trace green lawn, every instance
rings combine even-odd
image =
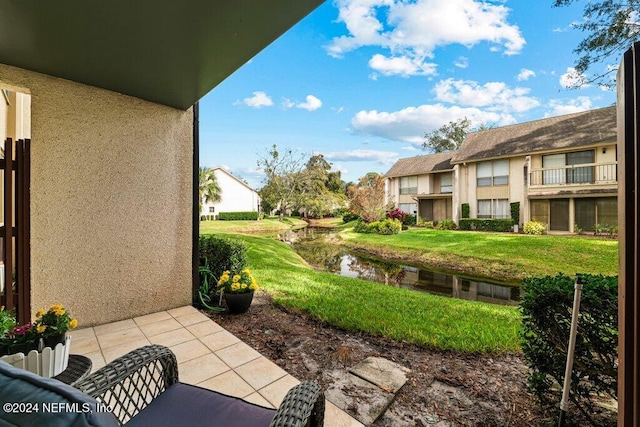
[[[520,348],[518,332],[520,325],[520,315],[517,308],[455,299],[431,295],[313,270],[287,245],[270,238],[251,235],[232,234],[232,237],[246,241],[249,248],[248,255],[249,265],[261,287],[273,296],[276,303],[303,311],[327,323],[352,331],[361,331],[394,339],[436,348],[468,352],[488,352],[492,353],[517,352]]]
[[[441,269],[460,272],[482,277],[512,281],[531,276],[554,275],[559,272],[574,275],[578,272],[612,275],[617,274],[618,260],[618,241],[613,239],[545,235],[541,236],[520,235],[505,233],[490,233],[420,229],[405,230],[398,235],[386,236],[367,234],[358,234],[348,229],[341,233],[345,245],[356,248],[387,258],[403,259],[435,266]]]
[[[282,222],[274,217],[270,217],[257,221],[245,221],[241,220],[225,221],[215,220],[217,221],[200,221],[200,233],[207,234],[223,232],[226,233],[253,233],[280,232],[285,231],[291,228],[297,228],[307,226],[306,222],[298,218],[285,217]]]

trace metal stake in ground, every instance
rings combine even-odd
[[[581,277],[577,275],[574,288],[574,297],[570,337],[568,347],[568,352],[565,373],[562,399],[560,405],[560,413],[558,423],[558,427],[564,427],[566,414],[568,407],[568,402],[570,390],[572,368],[573,364],[579,312],[581,295],[583,283]]]

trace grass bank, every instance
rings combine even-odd
[[[307,226],[306,222],[298,218],[285,217],[283,221],[279,221],[277,217],[269,217],[258,221],[237,220],[223,221],[218,220],[212,221],[200,221],[200,233],[208,234],[221,232],[226,233],[253,233],[280,232],[285,231],[291,228],[297,228]]]
[[[520,349],[518,334],[520,323],[520,314],[516,308],[447,298],[395,288],[357,279],[348,278],[313,270],[287,245],[269,238],[251,235],[234,234],[230,236],[246,241],[249,248],[248,254],[249,264],[261,287],[273,296],[278,304],[303,311],[323,321],[350,331],[361,331],[393,339],[441,349],[469,352],[486,352],[493,353],[516,352]]]
[[[340,233],[345,245],[355,249],[389,259],[397,259],[422,264],[427,264],[441,269],[483,277],[508,281],[518,281],[526,277],[545,275],[554,275],[559,272],[573,275],[578,272],[611,275],[617,274],[618,260],[618,240],[594,238],[546,235],[542,236],[521,235],[505,233],[488,233],[423,229],[416,229],[405,230],[398,235],[386,236],[354,233],[350,228]]]

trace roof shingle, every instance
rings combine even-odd
[[[616,107],[612,106],[589,111],[565,115],[471,133],[467,135],[462,145],[454,154],[451,162],[455,164],[470,161],[513,156],[553,150],[586,146],[604,142],[611,142],[616,140]]]
[[[400,159],[397,161],[385,175],[385,176],[389,178],[401,176],[419,175],[450,170],[454,169],[450,161],[455,152],[447,152]]]

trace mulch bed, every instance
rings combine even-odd
[[[266,293],[258,291],[248,312],[240,315],[222,314],[209,314],[216,322],[300,380],[315,379],[326,389],[332,387],[336,372],[343,371],[370,356],[383,357],[410,369],[408,380],[384,415],[375,422],[374,426],[525,426],[554,425],[554,414],[546,418],[535,403],[532,395],[527,392],[526,381],[527,367],[520,355],[494,355],[468,354],[435,350],[360,333],[352,333],[324,324],[301,313],[288,311],[275,305]],[[347,412],[357,415],[357,408],[347,408]],[[577,425],[585,425],[576,418]]]

